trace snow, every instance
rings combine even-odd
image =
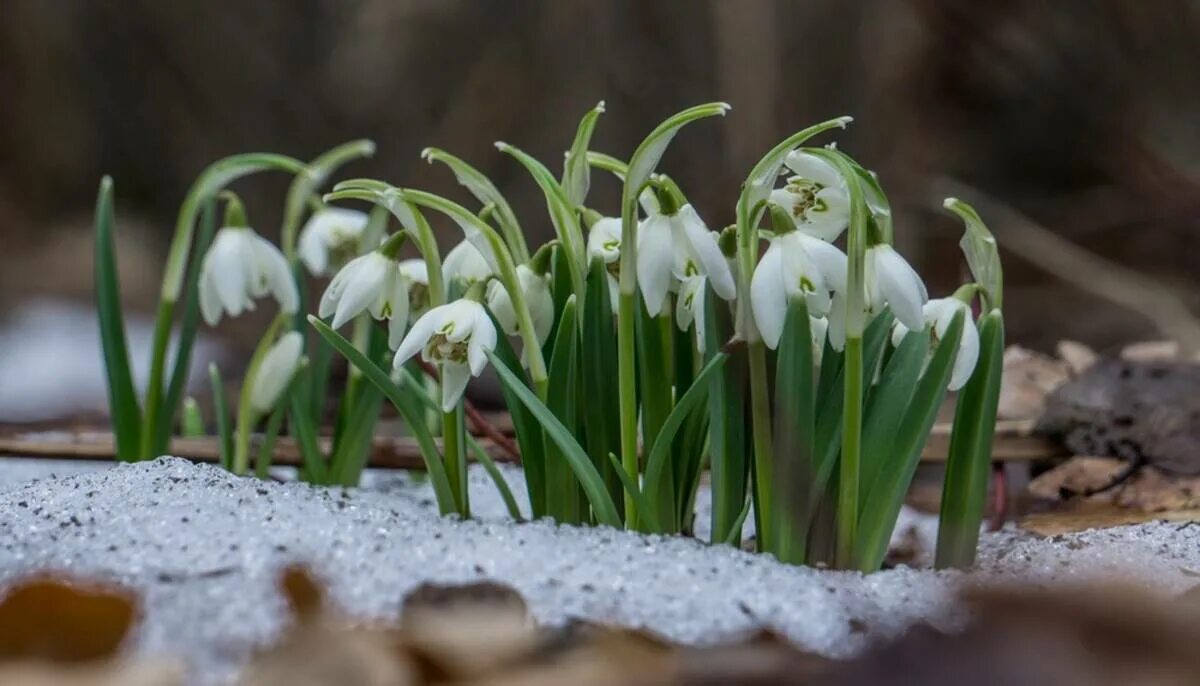
[[[347,614],[367,619],[394,619],[405,593],[423,581],[464,582],[488,578],[510,584],[525,597],[538,620],[553,625],[576,618],[649,629],[676,640],[703,644],[733,638],[760,627],[772,627],[811,651],[845,657],[920,620],[945,629],[961,625],[966,612],[952,600],[963,583],[1030,581],[1045,585],[1115,577],[1174,594],[1191,586],[1200,567],[1200,528],[1158,523],[1037,540],[1011,531],[984,538],[979,569],[969,574],[900,568],[869,575],[784,566],[769,557],[687,539],[646,536],[604,528],[572,528],[546,522],[512,523],[483,472],[472,473],[471,492],[478,520],[465,522],[437,516],[429,490],[409,474],[371,473],[363,489],[322,488],[234,477],[216,468],[167,457],[154,462],[97,469],[17,484],[37,471],[30,465],[0,468],[25,470],[20,476],[0,480],[0,585],[41,569],[125,583],[144,596],[143,620],[130,647],[134,653],[177,656],[186,662],[196,683],[227,682],[255,645],[269,644],[284,626],[283,604],[274,587],[277,570],[286,563],[305,561],[329,584],[332,597]],[[519,472],[508,468],[505,476],[520,493]],[[927,520],[912,519],[924,538],[930,535]]]

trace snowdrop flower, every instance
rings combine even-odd
[[[260,415],[272,412],[282,393],[290,383],[298,367],[303,349],[304,339],[302,333],[291,331],[282,336],[264,356],[252,382],[250,401],[252,409]]]
[[[955,315],[961,311],[964,316],[964,326],[949,383],[948,390],[957,391],[965,384],[970,377],[978,360],[980,349],[978,332],[969,306],[958,298],[950,297],[927,301],[923,308],[923,326],[927,323],[932,325],[934,343],[944,337]],[[910,330],[908,327],[897,319],[892,328],[892,344],[897,347]]]
[[[653,214],[641,223],[638,230],[638,256],[637,263],[638,281],[644,297],[648,313],[656,317],[661,311],[676,279],[680,281],[700,275],[708,277],[717,295],[727,301],[737,297],[732,271],[718,244],[716,234],[709,231],[691,204],[683,206],[673,215]]]
[[[785,209],[795,222],[797,229],[830,242],[836,240],[849,224],[850,208],[850,199],[845,180],[834,166],[820,157],[796,149],[786,157],[785,164],[795,175],[788,178],[787,183],[783,188],[772,190],[768,201]]]
[[[202,262],[198,285],[200,306],[205,321],[211,326],[217,325],[224,312],[233,317],[255,309],[255,300],[270,294],[276,299],[282,312],[289,314],[295,313],[299,305],[299,294],[286,260],[278,248],[247,226],[229,226],[220,229]]]
[[[428,303],[428,275],[427,264],[423,259],[411,258],[399,262],[398,268],[402,278],[407,279],[409,286],[409,311],[411,316],[423,311]]]
[[[523,264],[515,267],[522,294],[529,309],[535,332],[539,343],[544,343],[548,336],[554,320],[554,304],[550,289],[549,276],[536,274],[529,266]],[[500,280],[493,280],[488,286],[486,297],[487,305],[506,334],[512,335],[518,333],[518,321],[509,293]]]
[[[471,300],[461,299],[448,304],[432,308],[418,319],[401,343],[395,354],[394,367],[399,368],[419,351],[423,360],[441,365],[442,407],[443,412],[452,411],[461,398],[470,377],[479,375],[488,362],[487,352],[493,350],[497,342],[497,333],[483,306]]]
[[[923,327],[922,308],[929,297],[920,277],[900,254],[887,244],[877,244],[866,249],[864,268],[864,278],[868,309],[876,314],[889,305],[897,320],[910,329],[919,329]]]
[[[589,231],[587,243],[587,252],[589,260],[599,258],[605,265],[607,269],[607,280],[611,306],[615,314],[618,308],[620,251],[621,241],[621,219],[613,217],[605,217],[596,221]]]
[[[706,314],[705,310],[708,286],[708,278],[702,275],[697,275],[685,279],[680,285],[675,314],[676,322],[680,331],[687,331],[694,321],[697,350],[702,354],[705,352],[705,338]]]
[[[493,271],[485,257],[470,241],[464,240],[457,245],[448,253],[443,262],[443,272],[447,281],[459,280],[468,284],[485,281],[493,275]]]
[[[360,211],[335,207],[328,207],[315,212],[309,219],[301,231],[298,244],[299,256],[313,276],[322,276],[327,273],[332,256],[340,255],[347,256],[357,253],[357,246],[366,228],[368,221],[368,215]]]
[[[825,241],[801,231],[795,230],[776,236],[751,277],[751,308],[758,328],[766,345],[772,349],[777,347],[783,331],[789,300],[794,297],[805,297],[810,315],[819,317],[836,311],[835,298],[846,290],[847,257],[840,249]]]
[[[399,345],[408,322],[410,307],[410,295],[414,280],[406,276],[394,259],[387,256],[380,250],[375,250],[348,262],[333,278],[322,297],[318,309],[318,316],[325,318],[333,316],[332,328],[339,328],[364,311],[368,311],[374,319],[388,322],[389,337],[388,346],[393,350]]]

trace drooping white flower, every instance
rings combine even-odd
[[[428,273],[427,264],[423,259],[413,258],[400,261],[398,266],[401,276],[409,282],[409,316],[415,316],[424,311],[428,304]]]
[[[692,206],[688,204],[683,206],[673,215],[653,214],[639,224],[637,262],[638,280],[649,315],[656,316],[661,312],[670,291],[677,290],[680,281],[699,275],[707,276],[719,298],[731,300],[737,296],[732,271],[718,244],[717,234],[710,232]]]
[[[948,387],[952,391],[958,391],[970,377],[978,360],[980,349],[978,332],[969,306],[957,298],[950,297],[930,300],[923,307],[923,325],[931,324],[935,342],[944,337],[956,314],[962,311],[964,318],[964,325]],[[911,329],[898,320],[893,324],[892,335],[893,346],[898,346]]]
[[[770,192],[769,201],[785,209],[795,222],[797,229],[830,242],[836,240],[849,224],[850,208],[850,199],[845,180],[835,167],[820,157],[796,149],[786,157],[785,164],[795,174],[789,177],[785,186]]]
[[[927,291],[920,277],[896,250],[887,244],[877,244],[866,249],[864,268],[864,280],[868,309],[876,314],[889,305],[897,320],[910,329],[918,329],[923,326],[922,307],[928,299]]]
[[[233,317],[255,309],[255,300],[270,294],[275,298],[282,312],[290,314],[297,311],[299,304],[299,294],[286,260],[278,248],[248,227],[223,227],[217,234],[202,261],[198,284],[200,309],[205,321],[211,326],[215,326],[225,312]]]
[[[766,345],[773,349],[777,347],[783,331],[789,300],[793,297],[805,297],[810,316],[823,316],[830,313],[835,297],[846,290],[847,257],[840,249],[821,239],[797,230],[775,237],[757,266],[751,279],[751,308],[758,328]]]
[[[539,343],[544,343],[549,334],[554,318],[554,305],[548,276],[536,274],[529,266],[523,264],[515,267],[522,294],[530,313],[534,329]],[[507,290],[499,280],[494,280],[488,284],[486,303],[505,333],[512,335],[518,333],[518,322],[511,298]]]
[[[389,338],[389,348],[394,349],[399,345],[408,322],[410,307],[410,292],[414,281],[405,274],[396,261],[376,250],[349,261],[332,279],[321,299],[317,314],[324,319],[333,315],[332,328],[339,328],[364,311],[368,311],[374,319],[388,322]]]
[[[393,365],[398,368],[419,351],[425,361],[441,365],[442,410],[448,412],[454,409],[462,395],[470,377],[479,375],[488,362],[487,352],[493,350],[497,342],[497,332],[483,306],[471,300],[462,299],[440,306],[434,307],[417,319],[397,349]]]
[[[299,364],[304,344],[304,336],[296,331],[290,331],[279,338],[263,357],[252,382],[250,397],[251,408],[258,414],[266,414],[273,410],[281,395],[291,381]]]
[[[468,284],[485,281],[493,275],[493,271],[486,258],[475,245],[465,239],[455,246],[447,255],[443,261],[443,271],[446,281],[458,280]]]
[[[357,254],[357,246],[366,228],[369,218],[367,214],[356,210],[337,207],[328,207],[315,212],[308,220],[301,231],[298,243],[298,254],[311,274],[322,277],[329,269],[332,255],[348,255]]]
[[[589,260],[597,257],[605,264],[607,271],[606,277],[612,310],[616,313],[618,306],[619,282],[618,282],[621,240],[621,219],[612,217],[606,217],[596,221],[589,231],[587,243],[587,252]]]

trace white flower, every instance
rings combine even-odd
[[[882,311],[886,305],[890,307],[897,320],[910,329],[918,329],[923,326],[922,307],[928,299],[927,291],[918,274],[889,244],[878,244],[866,249],[864,268],[865,291],[869,310],[875,313]]]
[[[612,217],[605,217],[595,222],[590,229],[587,242],[587,252],[589,259],[598,258],[603,262],[607,269],[607,280],[612,310],[616,314],[618,307],[619,281],[618,283],[621,238],[621,219]]]
[[[792,297],[805,297],[810,316],[823,316],[837,309],[833,299],[846,290],[847,257],[840,249],[825,241],[800,231],[790,231],[773,239],[770,246],[757,266],[751,280],[751,306],[756,324],[767,346],[773,349],[777,347],[782,334],[789,301]]]
[[[837,239],[849,224],[850,200],[845,180],[834,166],[819,157],[796,149],[787,156],[785,163],[795,175],[788,178],[787,183],[783,188],[772,190],[768,201],[787,210],[798,228],[807,233],[831,242]]]
[[[493,271],[485,257],[470,241],[464,240],[454,247],[447,255],[443,261],[443,272],[447,281],[460,280],[468,284],[485,281],[493,275]]]
[[[961,311],[964,316],[964,325],[948,388],[952,391],[956,391],[962,387],[970,377],[978,360],[980,348],[978,333],[971,311],[967,304],[955,297],[930,300],[923,306],[923,324],[932,324],[934,342],[944,337],[955,315]],[[897,320],[892,328],[892,344],[897,347],[910,330],[909,327]]]
[[[224,312],[233,317],[255,309],[255,300],[272,294],[285,314],[295,313],[299,305],[299,294],[286,260],[278,248],[248,227],[224,227],[219,231],[202,261],[198,287],[201,312],[208,325],[215,326]]]
[[[706,324],[705,302],[707,297],[708,279],[705,275],[695,275],[683,280],[679,290],[675,314],[677,325],[681,331],[687,331],[693,322],[695,323],[695,334],[697,350],[702,354],[705,352]]]
[[[653,317],[661,312],[669,293],[679,285],[675,282],[699,275],[707,276],[719,297],[730,301],[737,296],[732,271],[719,246],[716,234],[709,231],[690,203],[682,207],[673,215],[653,214],[643,221],[638,228],[638,245],[637,266],[638,280],[649,314]]]
[[[522,294],[529,309],[534,329],[539,343],[544,343],[549,334],[554,318],[554,304],[550,289],[549,276],[537,274],[525,264],[515,267]],[[499,280],[493,280],[488,287],[486,301],[488,307],[504,331],[510,335],[518,333],[517,316],[508,291]]]
[[[453,410],[463,393],[470,377],[479,375],[488,362],[486,352],[494,349],[497,342],[497,332],[482,305],[471,300],[461,299],[448,304],[432,308],[417,320],[396,351],[394,365],[398,368],[419,351],[425,361],[441,364],[442,408],[445,413]]]
[[[298,367],[303,349],[304,339],[302,333],[291,331],[282,336],[264,356],[252,381],[250,396],[251,407],[256,413],[265,414],[273,411],[280,396],[290,383]]]
[[[398,346],[407,326],[410,308],[410,293],[413,283],[396,262],[376,250],[349,261],[332,279],[321,299],[317,314],[324,319],[333,315],[332,328],[339,328],[365,310],[375,319],[388,322],[389,336],[388,347],[394,349]]]
[[[368,215],[360,211],[336,207],[328,207],[315,212],[309,219],[301,231],[298,243],[298,254],[312,275],[321,276],[326,274],[330,264],[332,254],[352,255],[357,253],[358,242],[362,236],[368,223]]]

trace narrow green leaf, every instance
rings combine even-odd
[[[165,450],[169,440],[169,435],[180,400],[190,375],[192,355],[200,318],[198,284],[202,260],[210,245],[216,231],[217,215],[215,199],[209,199],[204,205],[200,215],[199,228],[184,291],[187,298],[174,358],[172,371],[162,405],[166,414],[165,420],[155,428],[157,452]]]
[[[887,468],[878,470],[875,481],[864,500],[856,545],[856,561],[859,569],[873,571],[882,564],[896,519],[919,462],[920,456],[944,399],[964,325],[964,316],[960,312],[954,319],[939,342],[914,392],[903,420],[891,443],[890,459]]]
[[[655,445],[660,429],[671,411],[674,399],[674,371],[672,307],[667,309],[657,317],[650,317],[642,299],[638,298],[638,316],[635,330],[641,409],[642,437],[644,445]],[[667,471],[665,480],[656,482],[655,486],[664,489],[662,493],[646,488],[647,498],[653,502],[660,497],[667,497],[674,488],[672,473]]]
[[[623,509],[621,470],[614,471],[607,457],[609,453],[619,450],[618,403],[617,377],[612,371],[617,368],[616,334],[608,288],[606,266],[597,258],[592,261],[587,280],[587,295],[582,308],[581,341],[585,347],[580,359],[582,390],[585,402],[581,403],[581,417],[587,451],[597,469],[603,476],[611,496],[619,509]]]
[[[620,461],[614,453],[609,453],[608,460],[615,469],[624,491],[628,493],[635,503],[638,512],[648,530],[654,532],[662,531],[662,528],[654,511],[648,502],[633,476],[629,474],[623,469]]]
[[[183,405],[181,425],[181,432],[184,437],[191,438],[202,437],[206,435],[206,430],[204,425],[204,421],[200,407],[196,399],[192,395],[185,398]]]
[[[621,522],[614,504],[608,493],[600,476],[586,454],[567,429],[558,419],[492,351],[487,354],[503,385],[510,389],[520,402],[527,407],[537,420],[542,423],[545,433],[562,451],[586,494],[598,523],[616,528],[621,528]]]
[[[327,475],[335,485],[358,486],[369,458],[374,430],[380,414],[385,388],[377,384],[363,384],[360,375],[352,373],[350,377],[355,383],[346,395],[348,411],[341,431],[335,438]],[[382,359],[388,356],[385,329],[368,320],[365,325],[368,330],[365,360]]]
[[[308,364],[298,372],[300,391],[292,394],[289,400],[291,405],[290,418],[290,425],[296,437],[302,460],[301,478],[312,484],[325,484],[327,476],[324,457],[317,440],[317,422],[310,413],[309,403],[305,403],[305,398],[312,395],[313,376],[317,372]],[[318,340],[325,340],[318,336]]]
[[[1004,334],[1003,318],[999,309],[995,309],[980,319],[980,358],[970,378],[959,395],[951,437],[942,500],[935,565],[939,568],[971,566],[974,562],[980,527],[987,498],[987,487],[1003,368]]]
[[[577,407],[578,371],[577,359],[578,329],[576,325],[576,302],[573,295],[568,297],[563,307],[550,361],[550,387],[546,405],[570,431],[578,425]],[[580,524],[586,517],[578,484],[562,448],[554,443],[546,443],[545,447],[546,487],[547,513],[561,523]]]
[[[789,491],[801,490],[813,480],[816,416],[813,346],[810,320],[804,298],[791,298],[776,359],[774,456],[777,462],[774,477],[781,486],[781,497],[776,500],[775,522],[772,527],[778,539],[772,548],[781,562],[800,564],[805,560],[806,528],[796,526],[802,522],[805,513],[792,510],[792,506],[803,502],[803,494],[789,495]]]
[[[310,325],[353,365],[361,371],[365,377],[388,398],[400,413],[417,442],[430,479],[441,514],[455,513],[455,499],[442,460],[432,436],[424,423],[421,408],[413,394],[403,392],[380,367],[366,357],[347,340],[315,316],[309,315],[308,320]]]
[[[706,399],[710,389],[710,381],[717,375],[728,358],[725,353],[717,353],[706,364],[696,378],[695,382],[679,399],[663,423],[653,443],[646,462],[643,492],[650,494],[658,493],[662,489],[661,485],[670,471],[671,447],[680,428],[695,408],[699,407]],[[672,500],[668,503],[652,502],[660,523],[668,524],[678,519],[674,493],[668,493]],[[675,526],[671,533],[678,529],[678,521],[675,521]]]
[[[516,499],[502,473],[492,458],[476,439],[468,434],[467,439],[467,444],[475,455],[477,461],[483,466],[499,493],[504,503],[509,516],[515,521],[523,521],[523,517]]]
[[[623,181],[628,172],[628,165],[621,160],[613,156],[603,153],[589,150],[587,154],[587,159],[589,166],[609,172],[616,176],[619,179]]]
[[[583,272],[586,261],[584,240],[579,218],[574,206],[568,198],[566,192],[549,170],[539,161],[514,146],[498,141],[495,146],[501,151],[512,156],[525,167],[543,192],[552,224],[560,244],[565,246],[571,258],[571,274],[576,293],[581,300],[583,296]]]
[[[500,384],[505,403],[513,422],[515,434],[520,451],[532,517],[536,519],[546,516],[546,456],[542,428],[530,411],[508,387]],[[510,372],[529,387],[528,379],[507,336],[499,336],[494,353]],[[498,331],[503,331],[493,316],[489,313]]]
[[[270,475],[269,471],[271,464],[278,435],[282,426],[283,417],[286,413],[286,403],[282,402],[271,412],[264,430],[263,439],[256,456],[255,469],[256,477],[260,479],[267,479]]]
[[[602,100],[582,118],[570,150],[565,158],[562,184],[569,202],[576,207],[584,205],[590,186],[590,169],[588,157],[588,148],[599,117],[606,110]]]
[[[747,496],[740,511],[732,523],[728,532],[721,541],[723,544],[739,547],[744,524],[752,508],[752,499]]]
[[[925,364],[930,345],[928,331],[913,331],[906,336],[887,362],[879,380],[869,398],[864,416],[863,445],[860,502],[864,507],[881,471],[893,468],[895,457],[894,442]]]
[[[741,527],[734,528],[734,523],[746,500],[749,460],[746,403],[746,385],[747,363],[745,345],[730,351],[730,359],[723,367],[722,371],[711,379],[707,405],[712,499],[711,528],[713,540],[724,540],[726,532],[736,537],[731,543],[736,546],[740,543]],[[715,295],[710,286],[705,301],[705,354],[707,360],[716,355],[734,333],[733,318],[729,307]]]
[[[110,177],[106,176],[101,180],[95,210],[95,237],[94,270],[96,301],[105,367],[110,414],[118,458],[123,461],[136,460],[140,449],[141,411],[132,383],[120,295],[119,277],[114,251],[114,231],[113,184]]]
[[[641,143],[630,158],[622,198],[622,208],[636,203],[638,195],[653,173],[666,149],[674,137],[683,126],[701,119],[716,116],[723,116],[731,109],[727,103],[713,102],[688,108],[670,117],[657,126]]]
[[[214,414],[216,421],[218,444],[219,462],[222,467],[227,470],[231,468],[232,460],[232,432],[222,378],[218,368],[215,363],[210,363],[208,370],[213,400]]]
[[[516,215],[503,195],[486,175],[463,160],[443,150],[430,147],[422,151],[422,158],[430,163],[441,162],[450,168],[459,184],[466,188],[482,205],[494,205],[497,220],[515,259],[521,263],[528,261],[530,255],[523,233]]]

